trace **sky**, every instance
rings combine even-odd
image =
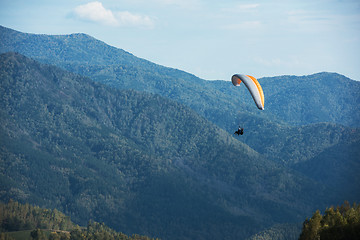
[[[0,0],[0,25],[23,32],[42,34],[59,34],[86,33],[112,46],[123,49],[137,56],[161,65],[186,71],[206,80],[229,80],[234,73],[248,74],[258,78],[285,75],[307,75],[319,72],[337,72],[360,82],[360,0],[215,0],[60,0]]]

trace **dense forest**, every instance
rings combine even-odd
[[[225,235],[229,238],[249,236],[259,228],[268,226],[270,217],[281,208],[287,209],[275,220],[282,222],[295,218],[300,222],[299,207],[306,209],[301,200],[294,198],[293,194],[300,196],[303,188],[315,194],[317,189],[310,189],[317,185],[297,174],[271,161],[264,159],[256,152],[183,105],[156,95],[128,90],[113,89],[87,79],[52,66],[44,65],[15,53],[0,55],[1,83],[1,148],[2,196],[5,201],[9,198],[59,209],[71,217],[76,223],[84,225],[89,218],[106,222],[111,228],[122,229],[128,234],[137,233],[149,236],[166,236],[170,239],[182,239],[179,233],[193,238],[199,235],[196,229],[203,229],[201,235],[205,238],[211,236],[221,237]],[[262,213],[255,217],[253,211]]]
[[[348,104],[360,101],[360,83],[335,73],[320,73],[307,76],[285,76],[259,79],[265,93],[265,111],[258,111],[245,87],[235,88],[226,81],[205,81],[182,71],[160,66],[113,47],[84,34],[57,36],[27,34],[0,27],[0,53],[7,52],[0,55],[0,200],[6,202],[10,199],[58,210],[69,216],[77,224],[85,226],[89,218],[129,235],[134,233],[166,239],[243,239],[252,236],[256,239],[266,236],[271,239],[296,239],[300,233],[303,220],[316,210],[348,200],[357,201],[360,196],[360,129],[359,104]],[[233,134],[239,123],[245,128],[245,135],[235,138]]]
[[[53,210],[43,209],[37,206],[33,206],[29,204],[21,204],[15,201],[10,200],[7,204],[1,203],[0,206],[0,220],[1,224],[0,226],[2,232],[7,232],[27,230],[36,229],[48,229],[68,231],[74,228],[76,226],[71,222],[70,218],[55,209]]]
[[[149,237],[137,235],[128,236],[122,233],[114,231],[103,223],[98,223],[93,221],[89,221],[87,227],[81,227],[73,223],[70,218],[57,210],[50,210],[27,204],[22,204],[11,200],[6,204],[0,202],[0,240],[22,240],[26,239],[43,240],[124,240],[150,240]]]
[[[23,239],[46,240],[130,240],[151,240],[147,237],[138,235],[127,236],[110,228],[103,223],[99,223],[92,221],[88,221],[87,227],[81,227],[73,223],[69,217],[55,209],[51,210],[42,208],[28,204],[22,204],[11,200],[6,204],[0,202],[0,240],[14,240]],[[310,219],[306,219],[303,224],[303,228],[299,240],[312,240],[316,239],[339,240],[356,240],[360,238],[360,204],[355,203],[351,206],[347,201],[341,206],[327,208],[322,215],[318,209]],[[293,234],[296,239],[297,225],[288,224],[285,226],[275,226],[270,229],[249,238],[249,240],[271,239],[287,239],[289,232]]]
[[[288,76],[270,77],[259,79],[265,94],[266,111],[254,111],[254,104],[245,87],[234,88],[229,81],[207,81],[180,70],[164,67],[137,57],[121,49],[110,46],[105,43],[85,34],[58,35],[54,36],[22,33],[0,26],[0,52],[4,53],[10,51],[18,52],[41,62],[58,66],[69,71],[88,77],[95,81],[119,89],[132,89],[137,91],[154,93],[188,106],[199,114],[226,131],[232,134],[239,124],[244,125],[246,133],[240,140],[269,159],[288,164],[291,167],[297,168],[296,164],[300,162],[309,162],[321,152],[330,150],[335,146],[342,146],[346,148],[353,143],[354,138],[350,135],[354,129],[347,127],[359,127],[360,119],[360,106],[353,104],[359,102],[360,83],[336,73],[319,73],[307,76]],[[349,158],[344,156],[342,160]],[[357,141],[356,146],[360,145]]]
[[[312,240],[316,239],[337,240],[355,240],[360,239],[360,204],[354,203],[351,207],[348,201],[343,204],[343,205],[335,207],[331,207],[325,210],[324,214],[321,214],[319,210],[316,211],[310,219],[306,219],[303,224],[303,228],[299,240]]]
[[[245,240],[287,240],[291,239],[298,240],[300,232],[301,232],[301,224],[293,223],[288,223],[286,224],[278,224],[271,227],[254,235],[247,239]]]

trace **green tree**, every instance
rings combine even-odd
[[[0,240],[16,240],[12,237],[8,235],[10,234],[5,233],[0,233]]]
[[[86,239],[85,235],[79,226],[76,226],[70,233],[70,239],[73,240],[81,240]]]
[[[57,233],[56,232],[52,232],[49,236],[49,240],[61,240],[61,236]]]
[[[319,210],[317,210],[314,214],[312,218],[306,220],[303,225],[303,230],[300,236],[299,240],[308,240],[312,239],[313,240],[320,239],[320,237],[318,234],[318,232],[321,226],[322,215],[321,215]]]
[[[331,207],[325,210],[324,217],[320,214],[319,210],[315,212],[312,218],[305,220],[303,225],[303,229],[299,239],[302,240],[325,239],[330,240],[355,240],[360,239],[360,205],[355,204],[351,208],[349,204],[350,203],[346,202],[341,206],[336,207],[338,208]]]
[[[32,239],[37,240],[47,240],[47,238],[43,231],[40,229],[36,229],[32,231],[31,234]]]

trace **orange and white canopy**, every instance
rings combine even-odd
[[[232,82],[234,86],[240,86],[240,83],[243,82],[249,91],[252,96],[255,103],[260,110],[264,110],[264,94],[261,86],[257,80],[257,79],[249,75],[236,74],[232,76]]]

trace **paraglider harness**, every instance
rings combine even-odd
[[[235,134],[240,135],[244,135],[243,134],[244,129],[239,126],[238,130],[233,133]]]

